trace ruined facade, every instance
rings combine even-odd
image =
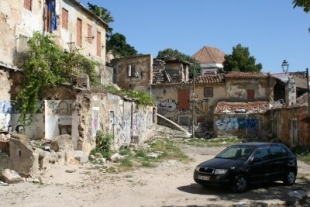
[[[145,92],[149,92],[149,87],[152,82],[152,77],[153,73],[152,68],[153,60],[151,55],[139,55],[139,56],[116,59],[112,60],[113,70],[113,82],[121,88],[129,90],[136,90]]]

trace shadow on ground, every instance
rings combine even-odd
[[[310,181],[297,180],[293,186],[286,186],[280,182],[266,183],[254,185],[251,185],[247,191],[243,193],[234,193],[228,188],[206,188],[199,185],[195,183],[189,185],[177,187],[179,188],[177,189],[186,193],[194,194],[207,195],[213,196],[209,200],[210,202],[214,201],[218,201],[220,200],[229,202],[234,203],[238,202],[242,200],[247,200],[250,202],[255,202],[271,200],[279,200],[287,203],[287,206],[297,206],[295,205],[290,205],[292,198],[290,198],[288,193],[294,191],[299,191],[301,190],[307,192],[310,187]],[[306,199],[298,201],[300,206],[306,207],[310,206],[310,200],[307,196]],[[294,202],[297,200],[295,198]]]

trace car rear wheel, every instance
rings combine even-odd
[[[234,192],[239,193],[245,192],[247,189],[248,185],[247,178],[243,175],[239,175],[235,176],[232,188]]]
[[[293,170],[289,170],[286,175],[285,179],[283,181],[285,185],[293,185],[295,183],[296,177],[295,172]]]

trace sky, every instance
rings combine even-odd
[[[308,29],[310,28],[310,13],[306,13],[300,8],[293,8],[293,0],[179,0],[81,0],[80,2],[88,9],[87,2],[95,5],[106,8],[114,19],[114,23],[110,23],[110,27],[113,28],[113,33],[120,33],[126,37],[126,42],[137,50],[141,54],[150,54],[155,58],[160,51],[170,48],[190,56],[194,55],[198,51],[205,46],[215,47],[222,51],[227,55],[232,54],[233,47],[239,44],[243,47],[247,47],[250,53],[256,60],[256,64],[261,63],[263,67],[261,72],[282,73],[282,69],[281,65],[283,60],[287,60],[289,64],[289,72],[303,71],[307,68],[310,68],[310,33]]]

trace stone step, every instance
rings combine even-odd
[[[84,154],[83,151],[75,151],[75,159],[79,161],[80,163],[84,163],[88,162],[88,155]]]

